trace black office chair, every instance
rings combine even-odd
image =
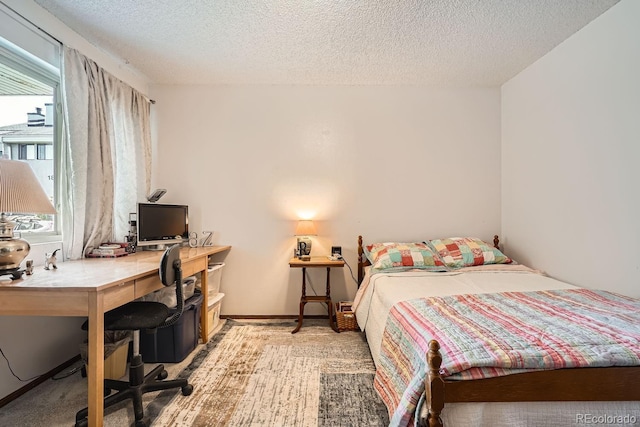
[[[164,286],[172,286],[175,282],[177,305],[177,311],[170,316],[168,306],[157,302],[131,302],[105,313],[104,320],[104,330],[134,330],[133,345],[133,356],[130,363],[129,382],[105,379],[105,395],[114,389],[119,391],[115,394],[106,396],[104,400],[104,409],[127,399],[132,399],[136,427],[146,427],[143,411],[142,397],[144,393],[175,388],[181,388],[182,394],[186,396],[192,393],[193,387],[184,379],[162,381],[169,375],[162,364],[158,365],[148,374],[144,376],[144,365],[139,350],[139,336],[140,330],[152,330],[173,325],[182,314],[184,304],[182,286],[182,274],[179,245],[174,245],[165,251],[162,258],[159,271],[161,280]],[[87,426],[88,408],[84,408],[76,414],[76,427]],[[87,329],[89,322],[85,322],[82,329]]]

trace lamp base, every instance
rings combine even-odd
[[[310,238],[306,236],[299,236],[297,239],[297,249],[298,253],[300,256],[305,255],[310,255],[312,243]]]
[[[0,275],[11,274],[19,270],[21,263],[27,256],[30,250],[30,246],[28,242],[19,238],[15,238],[11,237],[0,237]],[[0,227],[2,225],[0,221]]]
[[[8,274],[12,275],[14,280],[22,277],[22,272],[20,272],[20,265],[29,253],[30,249],[29,243],[23,239],[14,237],[13,232],[15,224],[7,218],[3,211],[0,215],[0,276]]]
[[[0,276],[8,275],[9,273],[12,277],[12,280],[16,280],[21,279],[24,272],[25,271],[18,268],[11,268],[13,269],[0,270]]]

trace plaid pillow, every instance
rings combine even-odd
[[[439,271],[445,271],[444,264],[438,255],[433,252],[425,243],[394,243],[378,243],[368,246],[367,248],[373,269],[381,270],[396,269],[406,269],[415,268]]]
[[[430,240],[430,245],[434,250],[442,259],[447,267],[452,268],[459,268],[469,266],[492,264],[504,264],[513,262],[499,250],[479,239],[466,237],[466,238],[455,237],[444,239]]]

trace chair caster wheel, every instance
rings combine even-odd
[[[189,396],[193,391],[193,386],[190,384],[187,385],[181,388],[181,391],[184,396]]]
[[[162,370],[157,376],[158,381],[159,380],[163,380],[167,378],[168,376],[168,372],[166,370]]]
[[[88,419],[86,418],[83,419],[75,422],[75,427],[88,427]]]
[[[84,364],[81,368],[81,376],[82,378],[86,378],[87,376],[87,372],[86,367]]]

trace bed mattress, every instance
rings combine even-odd
[[[519,291],[523,292],[577,288],[569,284],[545,276],[523,266],[487,266],[487,268],[471,268],[448,272],[411,271],[392,273],[379,273],[372,275],[368,271],[355,299],[354,304],[358,324],[365,333],[376,367],[380,365],[380,347],[390,309],[398,302],[423,297]],[[441,416],[445,425],[541,426],[575,425],[609,416],[609,420],[640,419],[640,402],[523,402],[519,403],[447,403]]]

